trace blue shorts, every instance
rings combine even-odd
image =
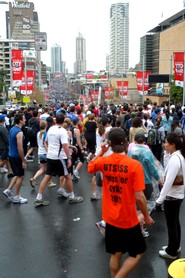
[[[47,162],[47,157],[46,156],[48,155],[44,154],[39,154],[38,157],[39,162],[42,164],[46,164]]]
[[[3,160],[7,160],[8,156],[8,148],[6,149],[0,149],[0,160],[5,161]]]

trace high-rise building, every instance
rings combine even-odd
[[[86,42],[81,33],[79,33],[78,37],[76,39],[76,61],[74,65],[74,73],[76,74],[80,74],[86,71]]]
[[[16,1],[9,2],[9,9],[6,13],[6,36],[7,42],[0,42],[0,56],[2,56],[2,59],[0,59],[0,69],[4,63],[8,76],[6,82],[11,86],[11,66],[10,68],[11,62],[11,55],[10,53],[11,49],[24,49],[29,50],[27,49],[34,48],[34,38],[35,32],[40,32],[40,25],[38,19],[38,15],[36,11],[34,11],[34,3],[27,0],[23,1],[18,0]],[[39,67],[40,63],[40,52],[36,52],[36,56],[31,56],[27,57],[27,64],[24,63],[24,67],[26,67],[26,70],[35,70],[35,82],[38,83],[40,82],[39,71],[40,71]],[[9,43],[8,40],[13,40],[13,43]]]
[[[62,73],[62,54],[61,45],[60,47],[57,43],[55,44],[51,47],[51,72],[54,73]]]
[[[154,39],[153,34],[146,34],[146,35],[140,38],[140,70],[148,71],[152,71],[153,55],[153,37]]]
[[[111,5],[110,12],[110,53],[109,68],[110,74],[125,74],[128,72],[129,68],[129,5],[128,0],[126,1],[123,0],[118,3],[114,4]]]

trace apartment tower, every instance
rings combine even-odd
[[[74,64],[74,73],[77,74],[81,74],[86,71],[86,42],[81,33],[79,33],[77,38],[76,39],[76,62]]]
[[[109,68],[110,74],[117,74],[122,75],[127,73],[129,69],[129,5],[128,0],[126,1],[123,0],[118,3],[114,4],[111,5],[110,12],[110,55]]]
[[[51,48],[51,72],[54,73],[62,73],[62,53],[61,46],[57,45],[59,44],[54,44]]]

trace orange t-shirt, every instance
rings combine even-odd
[[[103,186],[102,209],[102,217],[104,221],[116,227],[123,228],[130,228],[135,226],[139,223],[137,214],[136,209],[136,205],[135,192],[141,191],[145,189],[144,178],[144,172],[141,163],[125,155],[124,155],[114,153],[106,157],[99,157],[88,164],[88,173],[94,173],[100,171],[103,173]]]

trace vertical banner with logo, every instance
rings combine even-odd
[[[110,100],[114,99],[114,88],[109,87],[105,87],[104,90],[104,99],[106,100]]]
[[[27,73],[27,78],[25,78],[25,75],[22,79],[22,85],[20,86],[21,94],[22,95],[28,95],[32,94],[33,90],[34,76],[34,71],[28,70]]]
[[[144,90],[144,95],[147,95],[148,94],[149,86],[148,75],[152,74],[150,73],[152,72],[147,72],[139,71],[137,72],[136,73],[136,78],[137,84],[139,95],[143,95],[143,88]],[[144,81],[144,87],[143,84],[143,79]]]
[[[120,97],[123,99],[126,99],[128,94],[128,81],[117,81],[117,85]]]
[[[175,85],[178,86],[183,87],[184,75],[184,52],[175,52],[173,53],[174,65],[174,73]]]
[[[94,91],[94,90],[90,92],[91,97],[91,101],[94,102],[98,102],[98,96],[99,92],[98,91]]]
[[[13,87],[17,87],[21,85],[22,84],[23,70],[23,51],[21,50],[12,50],[12,83]]]

